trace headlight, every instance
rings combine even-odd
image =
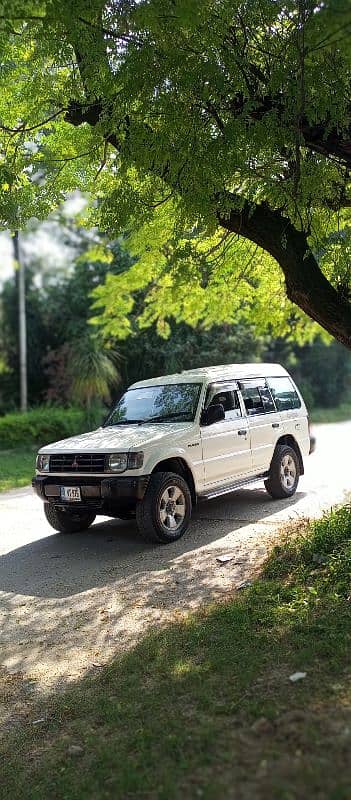
[[[49,470],[50,460],[50,456],[42,454],[37,455],[36,463],[36,467],[38,471],[43,472],[48,472]]]
[[[131,453],[115,453],[110,455],[108,461],[108,467],[112,472],[116,472],[121,473],[128,469],[137,469],[143,466],[144,454],[143,452],[133,452]]]
[[[109,462],[108,460],[109,469],[114,472],[122,472],[127,469],[128,459],[128,453],[114,453],[109,456]]]

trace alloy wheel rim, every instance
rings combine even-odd
[[[280,472],[281,482],[283,487],[288,490],[292,489],[295,483],[297,473],[296,466],[295,462],[293,458],[290,454],[286,454],[281,461]]]
[[[185,518],[186,508],[185,496],[181,489],[175,485],[171,485],[166,488],[161,496],[159,506],[159,517],[162,525],[170,532],[174,533],[180,528]]]

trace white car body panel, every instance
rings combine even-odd
[[[267,471],[269,467],[277,441],[282,434],[281,420],[281,416],[279,412],[271,412],[269,413],[256,415],[248,418],[248,424],[250,432],[253,464],[253,470],[258,472]],[[272,427],[278,424],[279,428]]]
[[[240,478],[252,475],[253,470],[249,431],[246,419],[242,417],[237,419],[227,420],[208,426],[202,427],[200,432],[203,452],[204,476],[204,487],[216,486],[221,483],[228,483],[232,480],[234,475]],[[247,430],[246,435],[239,435],[239,431]]]
[[[56,442],[41,449],[39,453],[85,452],[98,453],[102,452],[110,453],[122,451],[137,450],[147,447],[167,446],[174,437],[178,437],[182,440],[187,441],[195,423],[162,423],[138,425],[134,424],[128,425],[100,427],[96,430]]]
[[[303,457],[305,457],[309,454],[310,448],[310,437],[308,425],[308,416],[304,404],[298,409],[294,409],[283,412],[282,416],[283,430],[284,434],[290,434],[297,440]]]

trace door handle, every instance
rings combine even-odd
[[[238,435],[241,436],[246,436],[248,431],[246,430],[248,429],[239,429],[238,431]]]
[[[274,423],[272,423],[272,428],[275,428],[276,429],[280,427],[280,423],[276,422]]]

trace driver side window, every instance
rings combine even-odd
[[[224,408],[226,420],[236,419],[241,417],[241,412],[238,395],[236,391],[230,391],[226,390],[221,392],[216,393],[212,398],[209,404],[210,406],[213,405],[222,404]]]

